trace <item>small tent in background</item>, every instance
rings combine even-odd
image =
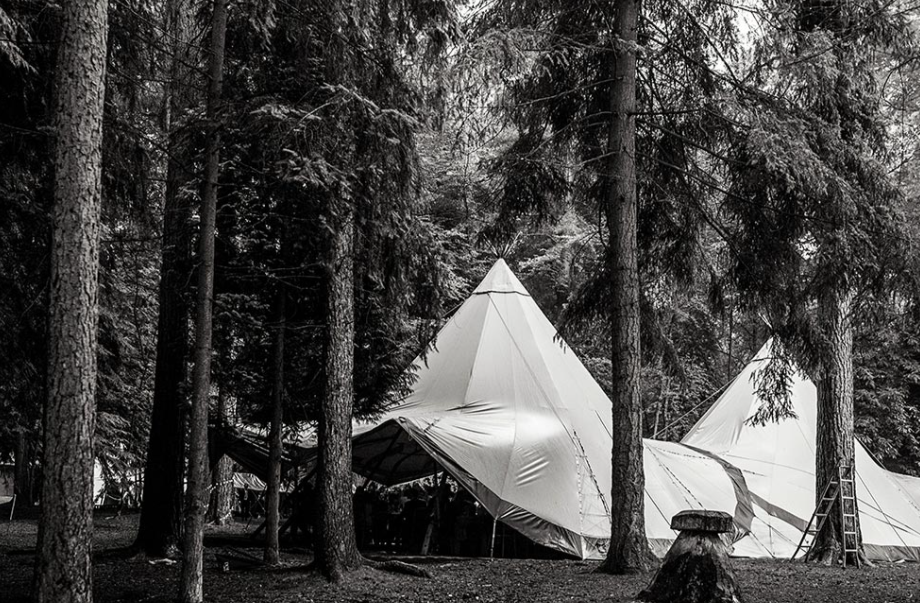
[[[718,400],[682,440],[683,444],[707,453],[741,470],[751,495],[757,520],[766,530],[756,530],[736,547],[736,555],[752,548],[765,550],[772,557],[791,557],[815,508],[815,457],[817,397],[815,385],[802,374],[795,375],[790,394],[795,417],[763,425],[753,425],[748,422],[763,403],[752,380],[755,373],[769,363],[773,346],[769,341],[738,376]],[[855,458],[857,497],[865,549],[869,559],[888,560],[903,559],[920,560],[920,479],[888,472],[877,464],[857,440]]]
[[[106,499],[106,486],[103,468],[98,459],[94,460],[93,473],[93,504],[96,508],[104,505],[108,502]]]
[[[13,464],[5,464],[0,464],[0,505],[7,505],[12,506],[15,495],[15,468]],[[94,460],[93,485],[93,502],[94,506],[101,506],[105,500],[105,482],[103,476],[103,470],[99,460]],[[6,513],[0,512],[0,518]],[[10,512],[8,517],[12,518],[12,512]],[[17,503],[22,508],[21,501]]]
[[[0,497],[12,497],[15,490],[15,469],[14,464],[0,463]]]

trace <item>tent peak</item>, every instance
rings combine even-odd
[[[504,259],[499,258],[494,264],[482,281],[473,292],[473,295],[496,293],[515,293],[530,297],[529,293],[508,266]]]

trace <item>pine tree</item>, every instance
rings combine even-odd
[[[363,561],[357,549],[352,501],[352,478],[351,445],[354,396],[354,335],[355,331],[354,296],[355,251],[354,246],[355,215],[351,200],[342,192],[342,198],[333,201],[329,250],[327,259],[325,371],[325,389],[318,426],[317,494],[318,500],[317,535],[315,547],[316,562],[321,572],[333,581],[341,580],[344,574],[359,567]]]
[[[228,12],[226,0],[215,0],[211,17],[211,36],[207,106],[208,130],[206,134],[205,165],[200,213],[197,304],[193,382],[193,401],[189,421],[188,466],[182,560],[182,571],[179,596],[182,603],[200,603],[203,599],[204,525],[208,504],[209,469],[208,458],[208,423],[211,392],[211,366],[212,354],[215,235],[215,220],[218,180],[220,173],[220,126],[224,58]]]
[[[729,119],[734,131],[731,152],[736,159],[727,167],[731,184],[724,207],[729,211],[736,253],[730,275],[745,305],[763,310],[780,340],[779,346],[806,366],[818,388],[816,497],[842,466],[854,466],[854,378],[853,355],[854,320],[870,300],[870,293],[885,288],[898,264],[905,240],[898,211],[899,197],[881,162],[886,144],[884,120],[878,109],[878,91],[871,65],[874,51],[896,46],[902,25],[889,8],[880,8],[872,2],[839,3],[803,1],[788,2],[782,20],[758,41],[757,56],[771,55],[774,60],[753,63],[748,79],[754,87],[741,87]],[[830,564],[839,557],[840,516],[834,512],[808,555],[808,559]],[[754,420],[778,420],[786,413],[786,398],[781,395]]]
[[[49,82],[54,76],[54,49],[58,42],[59,24],[50,25],[47,13],[36,14],[25,5],[4,5],[0,35],[8,40],[0,51],[0,121],[4,133],[0,138],[0,162],[5,166],[0,172],[0,319],[6,333],[0,344],[0,414],[6,418],[0,426],[0,449],[14,457],[17,505],[32,506],[39,497],[37,477],[33,470],[40,462],[42,409],[47,398],[47,329],[48,319],[47,294],[49,245],[52,227],[53,184],[52,167],[53,141],[47,136],[35,136],[36,132],[51,129],[54,117]]]
[[[38,544],[37,601],[59,603],[92,601],[93,438],[95,423],[99,242],[102,171],[102,133],[108,23],[106,2],[76,0],[63,5],[62,35],[58,50],[55,89],[54,199],[49,328],[48,397],[45,415],[42,496],[42,519]]]
[[[451,15],[441,3],[420,6],[412,3],[337,2],[324,5],[279,6],[265,31],[274,55],[255,72],[230,73],[229,93],[241,92],[240,120],[244,131],[230,143],[231,163],[265,166],[263,174],[250,179],[248,166],[228,187],[241,204],[234,214],[240,228],[251,219],[259,236],[247,231],[249,244],[223,250],[236,265],[226,273],[228,284],[260,301],[259,321],[266,326],[273,323],[263,291],[287,290],[290,321],[284,344],[285,370],[283,390],[301,403],[295,410],[301,417],[316,421],[321,452],[316,485],[319,500],[317,568],[330,579],[339,579],[364,562],[356,549],[351,498],[350,444],[352,416],[377,411],[401,394],[408,380],[404,370],[417,350],[413,336],[423,332],[439,293],[429,282],[438,272],[432,256],[428,225],[415,214],[418,198],[416,134],[421,127],[420,98],[404,72],[412,68],[402,63],[410,43],[434,37],[436,25]],[[248,364],[268,347],[265,332],[249,340],[238,361]],[[230,29],[239,46],[264,43],[250,32]],[[324,329],[298,329],[298,324],[323,325]],[[258,132],[256,145],[247,136],[252,129]],[[235,278],[245,267],[257,273]],[[267,413],[263,405],[256,413],[264,422]],[[241,387],[241,399],[252,394]]]
[[[272,395],[271,418],[268,438],[269,460],[268,475],[266,481],[266,538],[263,559],[267,565],[277,565],[279,560],[280,495],[281,487],[283,446],[282,432],[283,426],[284,392],[284,349],[286,318],[286,293],[282,288],[276,294],[275,326],[273,339],[271,379]]]
[[[614,430],[611,544],[601,571],[626,572],[646,569],[653,560],[645,537],[641,439],[644,407],[639,394],[639,370],[645,360],[677,365],[672,345],[657,326],[659,310],[647,290],[664,292],[693,284],[699,272],[704,197],[693,179],[701,173],[694,160],[699,146],[713,143],[707,131],[708,112],[699,108],[718,89],[707,62],[707,39],[696,28],[724,21],[723,9],[708,3],[679,4],[663,1],[643,3],[622,2],[611,5],[515,2],[487,14],[476,27],[484,41],[500,39],[504,55],[493,49],[487,60],[502,57],[495,71],[513,74],[497,83],[507,89],[502,107],[518,137],[490,166],[498,179],[498,210],[494,233],[507,235],[523,224],[537,227],[573,210],[596,224],[603,251],[593,270],[571,296],[562,320],[565,333],[590,332],[609,341]],[[655,343],[644,356],[641,343]],[[521,47],[537,51],[514,52]]]
[[[182,507],[185,437],[185,409],[188,405],[187,365],[189,358],[188,332],[190,311],[189,286],[192,271],[191,252],[191,205],[183,190],[191,179],[188,166],[190,159],[186,113],[194,103],[192,73],[196,60],[192,39],[192,5],[184,0],[170,0],[166,5],[168,40],[169,77],[166,92],[168,106],[167,121],[167,163],[163,213],[155,373],[152,414],[144,476],[144,488],[138,532],[134,545],[150,557],[173,557],[178,556]]]
[[[638,205],[636,195],[636,44],[640,1],[626,0],[618,4],[613,21],[610,78],[610,106],[608,151],[609,157],[607,198],[604,208],[610,240],[607,254],[611,307],[612,411],[613,448],[612,453],[611,537],[607,557],[599,569],[612,573],[628,573],[648,570],[653,558],[645,535],[644,484],[642,453],[642,408],[639,389],[640,347],[640,323],[638,253],[636,238]]]

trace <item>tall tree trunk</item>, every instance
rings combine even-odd
[[[275,317],[276,322],[272,358],[272,411],[270,429],[268,438],[269,462],[266,497],[266,540],[264,552],[264,562],[270,565],[277,565],[279,561],[280,495],[282,460],[283,452],[282,441],[284,368],[285,292],[280,284],[277,295]]]
[[[613,381],[612,419],[613,440],[612,453],[611,536],[608,554],[598,570],[610,573],[627,573],[647,570],[653,559],[645,533],[642,431],[642,409],[639,393],[640,344],[639,319],[639,291],[637,257],[637,217],[635,141],[636,73],[636,31],[640,4],[638,0],[624,0],[617,3],[613,26],[610,101],[608,184],[605,214],[609,235],[608,256],[612,305],[611,312],[612,363]]]
[[[325,389],[318,428],[319,456],[318,460],[317,483],[319,509],[315,550],[316,562],[321,572],[332,581],[339,581],[345,572],[359,567],[362,562],[356,543],[352,499],[352,435],[354,339],[354,210],[348,199],[332,210],[334,226],[329,254],[326,314],[327,326],[325,362]]]
[[[188,153],[184,128],[177,126],[181,116],[191,105],[191,70],[196,60],[191,50],[194,46],[191,42],[194,13],[188,0],[169,0],[167,30],[171,41],[167,115],[168,153],[164,208],[153,407],[144,476],[144,488],[138,532],[134,546],[150,557],[177,557],[180,534],[184,461],[184,409],[188,404],[187,379],[189,307],[188,296],[191,267],[191,207],[181,190],[192,177],[187,167]]]
[[[203,599],[203,546],[205,517],[208,505],[208,416],[211,385],[210,381],[212,346],[212,319],[214,264],[214,239],[220,144],[219,117],[221,110],[222,81],[227,19],[227,0],[215,0],[212,13],[207,106],[207,124],[206,163],[200,213],[199,253],[196,330],[193,381],[194,398],[189,424],[188,476],[182,572],[180,584],[180,603],[200,603]]]
[[[816,506],[828,481],[837,478],[838,467],[842,465],[854,467],[855,454],[853,380],[853,328],[851,320],[853,292],[849,289],[829,291],[819,303],[819,321],[827,343],[827,354],[816,383],[818,396],[816,446]],[[841,527],[839,509],[835,508],[826,520],[825,527],[817,536],[805,560],[828,565],[836,562],[841,552]],[[857,560],[851,552],[847,559],[847,564],[855,564]],[[862,550],[862,535],[858,534],[858,548]]]
[[[106,0],[71,0],[63,3],[62,36],[58,49],[55,88],[54,200],[48,338],[49,345],[48,396],[45,412],[42,494],[42,519],[38,538],[37,601],[52,603],[92,602],[92,525],[96,368],[99,242],[102,167],[101,157],[108,21]]]
[[[224,455],[218,459],[212,470],[211,483],[211,493],[207,520],[217,525],[224,525],[230,521],[232,514],[234,498],[233,475],[233,461],[228,456]],[[231,405],[227,399],[225,388],[219,386],[218,393],[218,415],[222,428],[235,423],[234,413],[231,409]]]

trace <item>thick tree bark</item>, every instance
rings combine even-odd
[[[153,407],[144,477],[143,499],[135,547],[152,557],[177,557],[180,537],[184,459],[184,409],[188,406],[187,379],[189,308],[188,297],[191,267],[191,207],[181,190],[191,178],[186,161],[188,154],[183,129],[177,126],[180,115],[190,107],[191,68],[195,60],[192,54],[191,36],[194,13],[188,0],[170,0],[167,8],[171,61],[168,91],[169,99],[167,121],[169,154],[166,177],[155,374]]]
[[[611,540],[607,556],[598,570],[611,573],[625,573],[647,571],[653,559],[645,533],[644,504],[644,481],[642,451],[642,409],[639,394],[640,338],[639,327],[639,292],[636,237],[637,213],[635,151],[636,32],[640,4],[638,0],[626,0],[617,3],[613,27],[613,44],[611,69],[608,182],[605,212],[610,239],[607,260],[610,264],[612,363],[613,374],[612,427],[613,432],[611,514]]]
[[[354,337],[354,210],[346,199],[333,212],[334,229],[329,254],[326,316],[327,322],[325,373],[325,389],[318,428],[319,455],[317,477],[317,492],[319,508],[315,553],[318,569],[330,580],[338,582],[346,572],[361,566],[362,560],[356,545],[352,500],[352,450],[351,446],[353,399]]]
[[[189,424],[188,474],[182,572],[180,583],[180,603],[200,603],[203,599],[203,546],[205,517],[208,505],[208,418],[211,384],[212,326],[215,216],[219,168],[220,135],[218,125],[221,106],[223,66],[227,21],[227,0],[215,0],[212,13],[207,108],[208,133],[206,147],[206,163],[200,213],[199,253],[196,329],[193,380],[194,399]]]
[[[277,294],[275,317],[276,322],[272,358],[272,411],[270,429],[268,438],[269,462],[266,497],[266,539],[264,553],[265,564],[275,565],[279,563],[280,496],[282,459],[283,452],[282,441],[284,366],[285,293],[282,289]]]
[[[211,493],[208,512],[208,521],[218,525],[224,525],[230,522],[232,515],[234,499],[233,474],[233,461],[225,455],[220,457],[212,470],[211,483]],[[232,412],[225,393],[225,388],[218,388],[218,416],[222,426],[227,426],[235,423],[234,412]]]
[[[853,329],[851,318],[853,295],[851,290],[827,292],[819,304],[819,322],[827,341],[827,354],[816,381],[818,397],[816,445],[816,506],[828,481],[837,478],[838,467],[842,465],[853,467],[855,458],[853,382]],[[828,565],[837,561],[841,552],[841,530],[839,510],[836,506],[826,520],[824,528],[817,536],[805,560]],[[847,564],[855,564],[857,560],[851,552],[847,559]],[[862,550],[862,535],[858,534],[858,547]]]
[[[211,489],[207,517],[208,522],[218,526],[228,525],[232,519],[234,490],[233,485],[233,459],[223,455],[214,466],[211,472]]]
[[[55,89],[54,199],[48,334],[49,349],[48,396],[45,412],[42,494],[42,517],[38,542],[37,601],[51,603],[92,602],[92,526],[97,327],[98,319],[98,271],[102,165],[101,157],[107,33],[107,2],[103,0],[71,0],[63,4],[62,36],[58,50]]]

